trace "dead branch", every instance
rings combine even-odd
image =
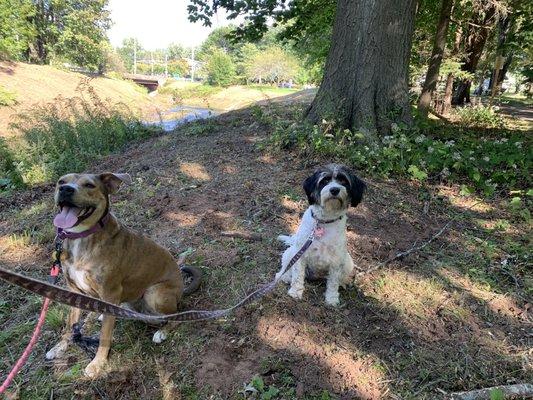
[[[488,400],[492,398],[490,394],[498,392],[504,396],[499,397],[506,399],[533,399],[533,384],[514,384],[516,385],[499,386],[464,392],[451,393],[451,400]]]
[[[420,250],[424,248],[430,244],[439,237],[441,236],[454,220],[454,218],[445,224],[440,230],[427,241],[418,246],[416,241],[411,248],[405,251],[398,252],[396,255],[388,259],[365,271],[361,272],[357,274],[358,276],[370,273],[387,265],[394,261],[402,259],[415,252]]]
[[[262,240],[262,236],[256,233],[252,233],[240,231],[223,231],[219,233],[221,236],[239,238],[246,240],[253,241],[260,241]]]
[[[424,248],[430,244],[443,234],[450,225],[454,221],[459,217],[480,203],[480,201],[478,201],[473,204],[455,216],[450,220],[434,235],[427,241],[417,246],[417,241],[413,244],[411,248],[405,251],[398,252],[396,255],[390,258],[385,261],[378,264],[365,271],[360,272],[355,275],[357,276],[361,276],[375,271],[389,264],[394,261],[402,259],[413,253],[418,251]]]

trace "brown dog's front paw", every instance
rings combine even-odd
[[[99,376],[103,370],[106,363],[105,361],[100,361],[95,359],[89,363],[85,369],[85,375],[90,378],[95,378]]]

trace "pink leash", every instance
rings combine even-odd
[[[25,364],[38,340],[43,326],[50,302],[51,299],[45,298],[43,304],[37,324],[35,328],[32,336],[29,342],[21,356],[16,363],[9,374],[0,387],[0,395],[4,393],[5,391],[10,385],[20,370]],[[54,279],[54,282],[57,278],[59,273],[59,265],[54,264],[50,272],[50,277]]]

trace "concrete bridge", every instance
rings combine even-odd
[[[156,76],[136,74],[123,74],[123,78],[131,80],[138,84],[147,88],[150,92],[154,91],[158,89],[159,85],[163,85],[167,77],[161,76]]]

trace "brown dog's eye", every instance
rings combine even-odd
[[[64,180],[59,180],[58,183],[58,185],[62,185],[66,183],[65,182]]]
[[[85,188],[89,188],[91,189],[97,187],[94,184],[90,183],[86,183],[83,185]]]

